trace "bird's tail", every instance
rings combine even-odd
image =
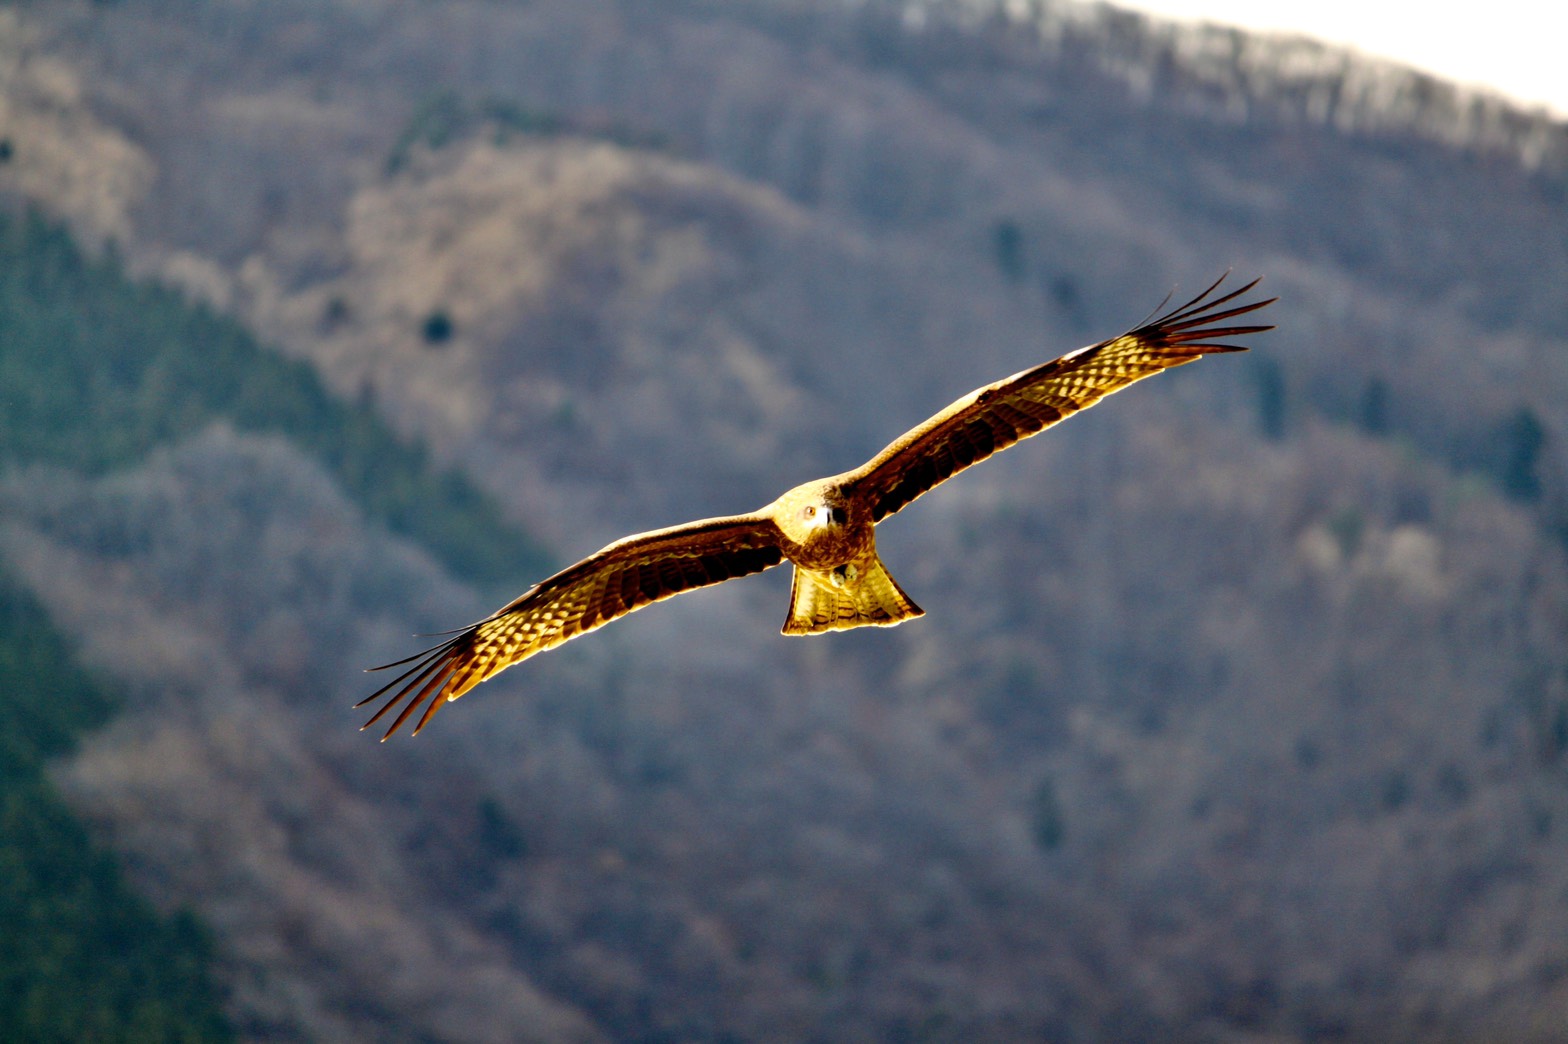
[[[785,635],[804,635],[868,625],[891,626],[925,614],[901,589],[874,553],[838,570],[820,571],[795,567],[790,612],[782,630]]]

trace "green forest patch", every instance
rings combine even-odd
[[[109,1040],[208,1041],[233,1039],[221,1012],[219,993],[209,978],[210,944],[200,924],[187,913],[164,917],[128,889],[110,855],[97,849],[44,775],[44,760],[70,751],[76,735],[103,724],[115,703],[73,663],[72,652],[50,627],[42,608],[4,576],[0,576],[0,926],[0,1040],[30,1042]]]
[[[188,302],[173,290],[130,280],[116,257],[91,258],[80,251],[64,230],[36,216],[0,217],[0,468],[44,462],[92,475],[139,463],[153,449],[223,421],[242,431],[282,435],[318,459],[371,519],[429,549],[457,575],[486,586],[507,587],[544,570],[544,557],[469,480],[455,471],[437,472],[422,448],[397,439],[369,408],[333,398],[309,367],[260,348],[239,324]],[[0,573],[0,1036],[5,1041],[153,1040],[186,1041],[232,1039],[210,971],[211,946],[202,925],[188,912],[166,917],[130,891],[110,854],[98,849],[45,776],[46,761],[68,753],[80,735],[105,723],[116,702],[76,665],[71,647],[50,627],[44,610],[16,584]]]
[[[244,431],[284,435],[319,460],[372,519],[426,547],[460,578],[497,590],[510,589],[549,570],[545,554],[504,518],[498,506],[459,471],[436,471],[423,447],[399,440],[368,405],[348,404],[332,396],[309,366],[261,348],[239,323],[192,304],[171,289],[128,280],[115,256],[91,259],[78,250],[65,231],[34,216],[14,220],[0,216],[0,464],[51,463],[95,474],[136,463],[154,447],[190,435],[221,419]]]

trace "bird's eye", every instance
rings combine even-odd
[[[810,519],[815,517],[818,509],[816,505],[808,505],[802,509],[802,514],[803,518]]]

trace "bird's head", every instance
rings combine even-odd
[[[799,509],[797,519],[798,523],[808,529],[823,529],[846,524],[848,517],[847,507],[836,505],[828,501],[805,503]]]
[[[833,539],[835,534],[842,532],[851,520],[851,502],[839,488],[818,482],[806,484],[788,492],[776,502],[774,516],[780,527],[791,540],[803,545],[820,543],[823,539]]]

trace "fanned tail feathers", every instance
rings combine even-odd
[[[804,635],[868,625],[891,626],[925,614],[903,591],[875,555],[839,570],[819,571],[795,567],[790,612],[781,632],[786,635]]]

